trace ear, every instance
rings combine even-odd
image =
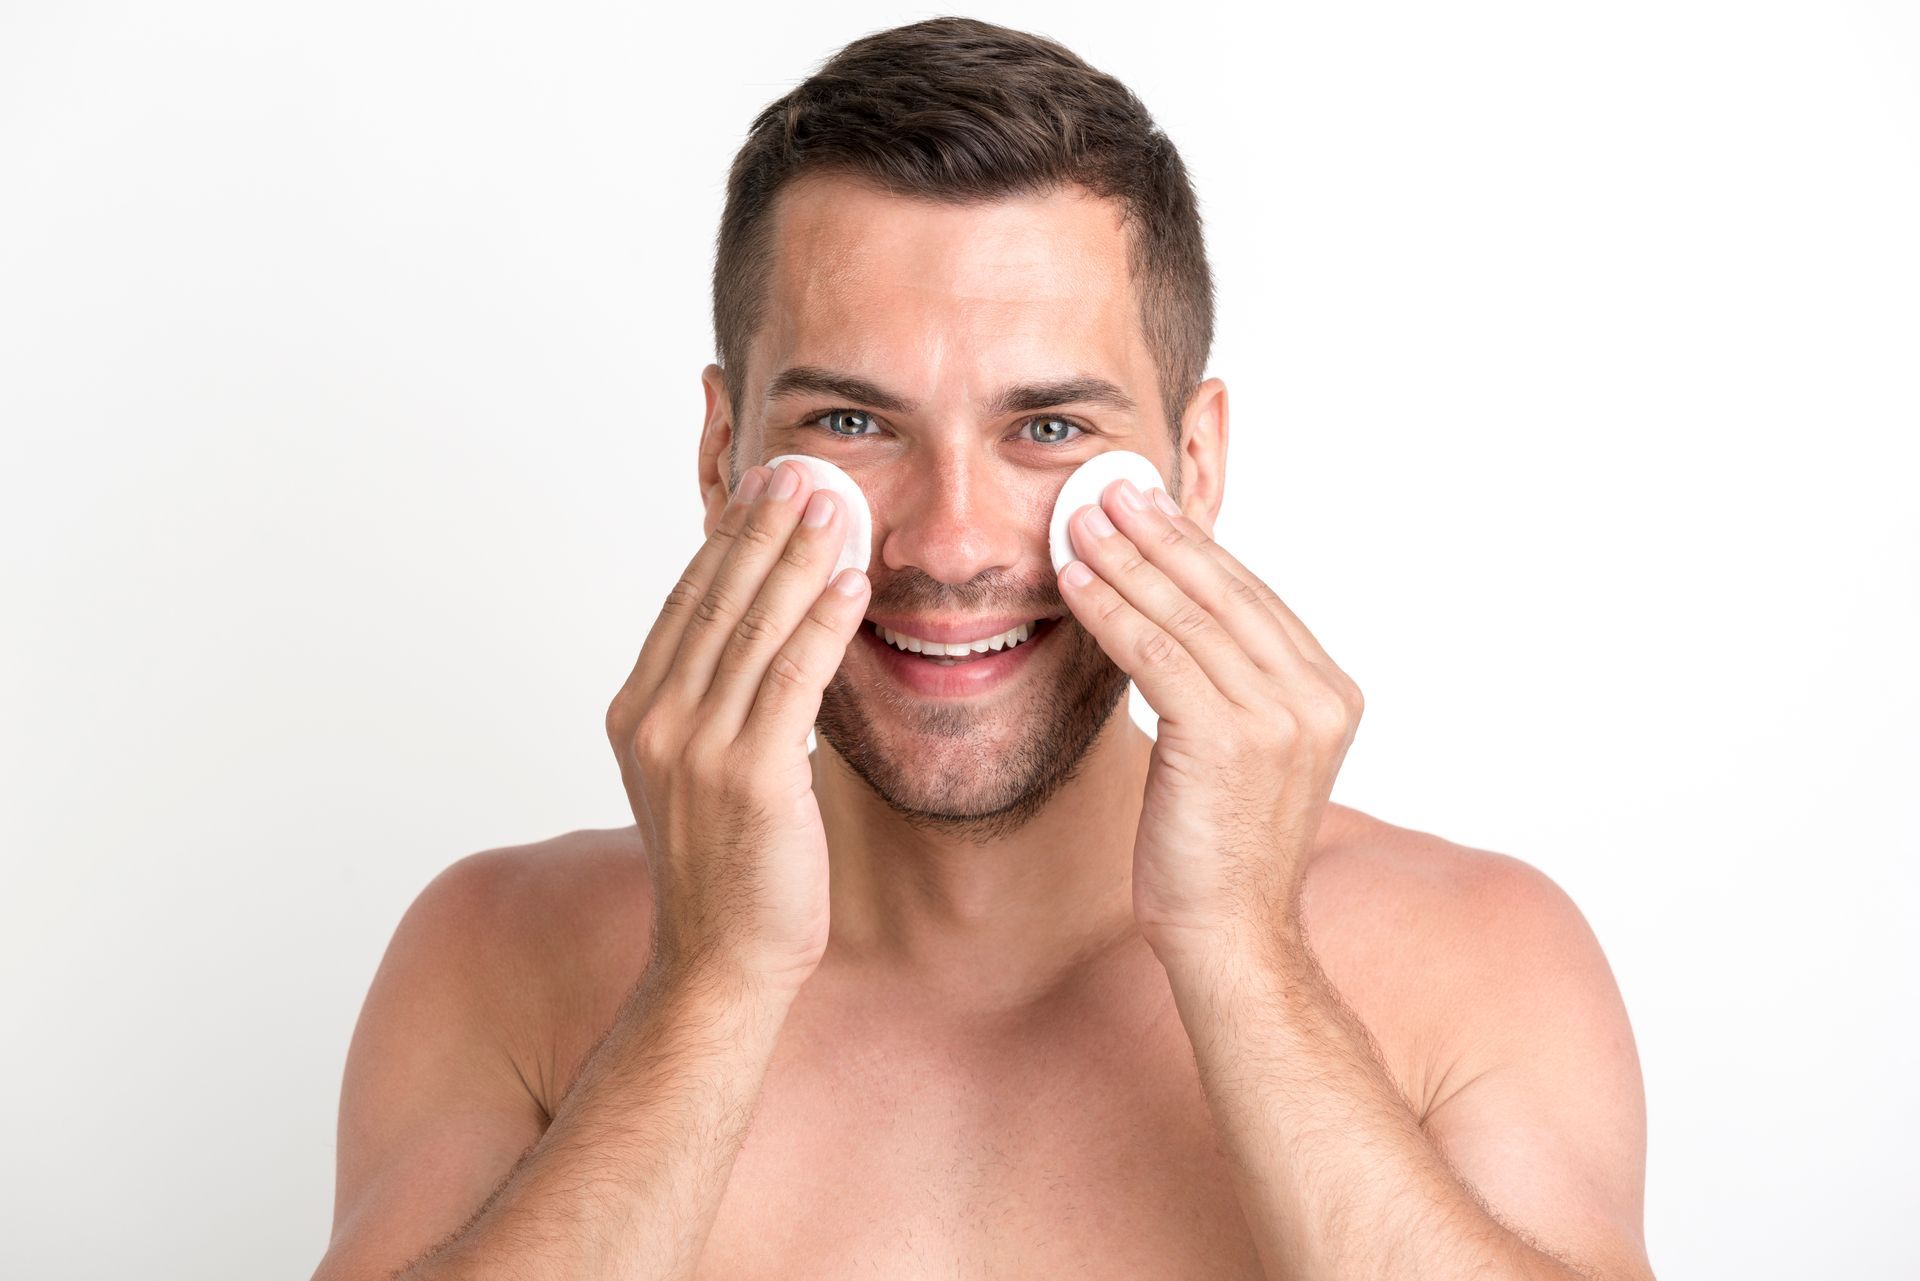
[[[732,494],[734,486],[730,456],[733,438],[733,415],[720,366],[710,363],[703,370],[701,376],[706,402],[706,411],[699,449],[698,481],[705,513],[704,521],[705,535],[711,536]]]
[[[1181,493],[1174,496],[1185,512],[1211,536],[1223,500],[1228,441],[1228,397],[1225,383],[1217,377],[1203,380],[1190,400],[1183,418],[1180,464]]]

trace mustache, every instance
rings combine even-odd
[[[888,576],[884,581],[874,576],[868,609],[872,612],[917,613],[1006,613],[1036,617],[1067,614],[1066,606],[1052,579],[1025,579],[1007,571],[991,571],[959,584],[944,583],[917,569],[908,568]]]

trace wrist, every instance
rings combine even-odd
[[[1284,981],[1299,973],[1310,957],[1304,931],[1295,915],[1259,922],[1239,921],[1218,923],[1204,928],[1188,927],[1142,931],[1173,985],[1211,989]]]
[[[635,991],[636,998],[648,1003],[673,1004],[707,1018],[729,1022],[771,1020],[777,1024],[784,1016],[808,974],[789,970],[774,972],[759,969],[711,949],[683,951],[658,947]]]

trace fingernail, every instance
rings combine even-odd
[[[1179,506],[1164,489],[1156,488],[1150,491],[1150,496],[1155,505],[1164,513],[1169,516],[1177,516],[1182,514]]]
[[[776,471],[770,492],[770,496],[777,501],[783,501],[793,496],[799,485],[799,468],[791,463],[782,463]]]
[[[764,469],[756,467],[746,472],[736,492],[736,501],[743,503],[751,502],[757,499],[766,486],[767,475]]]
[[[1111,535],[1116,532],[1113,524],[1100,507],[1092,506],[1087,509],[1087,514],[1085,519],[1086,527],[1097,536],[1104,537]]]
[[[813,527],[825,526],[832,517],[832,498],[827,490],[816,490],[809,498],[803,516],[803,524]]]
[[[1145,507],[1145,502],[1139,490],[1129,480],[1121,479],[1120,484],[1120,499],[1123,504],[1134,511],[1143,511]]]
[[[837,593],[848,596],[858,595],[865,581],[865,575],[856,568],[848,567],[837,576],[832,585]]]
[[[1092,572],[1084,562],[1076,560],[1069,563],[1063,572],[1063,578],[1068,585],[1076,587],[1084,586],[1093,579]]]

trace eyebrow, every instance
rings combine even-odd
[[[1127,413],[1137,409],[1134,400],[1112,381],[1093,376],[1076,376],[1055,380],[1013,385],[1000,390],[987,409],[991,416],[1034,411],[1067,404],[1098,404]],[[773,379],[766,394],[768,402],[803,394],[832,396],[892,413],[913,414],[919,405],[862,377],[816,366],[790,366]]]

